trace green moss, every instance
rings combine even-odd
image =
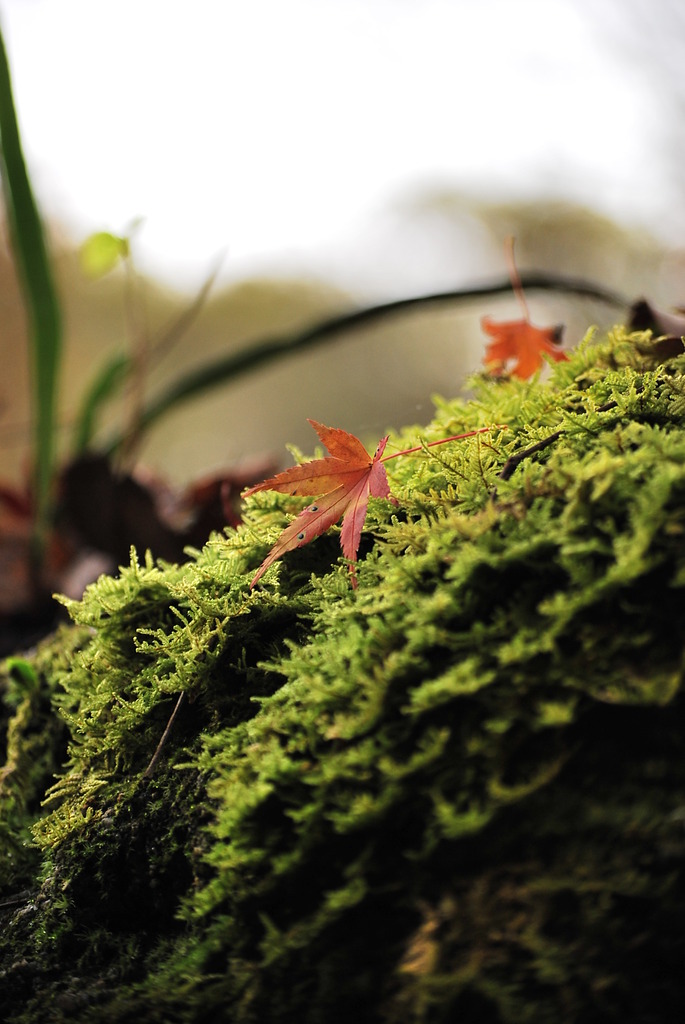
[[[66,763],[49,786],[53,764],[32,776],[32,805],[17,805],[13,835],[33,824],[33,858],[7,886],[31,890],[23,905],[9,907],[1,947],[0,1005],[8,1021],[325,1021],[434,1022],[658,1021],[678,1019],[682,1004],[685,759],[683,755],[683,590],[685,578],[685,356],[660,365],[647,336],[618,332],[601,344],[588,337],[570,362],[556,365],[547,383],[474,379],[469,401],[437,401],[435,422],[390,440],[399,447],[498,422],[508,428],[391,462],[388,471],[400,506],[371,502],[354,591],[332,535],[287,555],[252,592],[247,583],[293,506],[289,497],[262,493],[249,501],[245,526],[213,540],[182,567],[133,562],[115,579],[103,578],[69,609],[75,622],[35,656],[44,685],[44,724],[60,722],[68,740]],[[28,750],[32,710],[10,728],[13,764]],[[153,772],[146,771],[180,693],[185,695]]]
[[[30,884],[39,861],[38,852],[32,841],[31,827],[41,816],[41,801],[56,772],[60,769],[66,750],[67,730],[55,711],[52,701],[54,696],[54,672],[68,663],[84,639],[82,631],[61,629],[51,647],[29,657],[17,656],[7,659],[0,675],[0,814],[0,892],[20,890],[24,884]]]

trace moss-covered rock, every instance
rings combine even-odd
[[[685,355],[660,364],[648,337],[617,333],[604,343],[587,342],[544,383],[476,380],[470,401],[439,401],[434,423],[390,440],[400,447],[495,423],[508,428],[408,456],[388,465],[398,507],[372,500],[354,591],[332,535],[289,554],[251,591],[248,582],[295,503],[282,495],[258,494],[249,501],[245,525],[213,540],[181,567],[133,561],[116,579],[102,578],[69,610],[74,621],[22,665],[5,692],[8,764],[0,779],[6,861],[1,870],[0,1011],[7,1022],[337,1022],[640,1022],[681,1020],[685,897],[685,773],[682,681],[685,644]]]

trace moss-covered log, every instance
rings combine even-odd
[[[181,567],[133,561],[116,579],[102,578],[68,609],[74,622],[40,648],[5,686],[6,766],[0,777],[3,846],[0,953],[0,1016],[11,1024],[46,1022],[338,1022],[509,1024],[680,1021],[685,993],[685,720],[682,689],[685,642],[685,355],[662,362],[648,336],[617,333],[604,342],[587,341],[543,383],[477,379],[469,401],[439,401],[432,425],[391,439],[399,448],[496,423],[508,428],[392,462],[389,479],[400,506],[371,502],[354,591],[332,536],[289,554],[251,591],[248,581],[296,504],[283,495],[259,494],[249,500],[244,526],[213,539]],[[148,767],[174,707],[179,710],[152,771]]]

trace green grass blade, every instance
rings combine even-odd
[[[13,99],[10,72],[3,37],[0,29],[0,165],[10,234],[29,324],[32,371],[34,438],[34,556],[40,559],[51,512],[51,486],[54,472],[57,387],[62,335],[60,308],[52,276],[42,224],[32,190],[23,154]]]

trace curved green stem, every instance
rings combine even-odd
[[[241,351],[206,364],[184,375],[154,399],[142,410],[139,426],[141,430],[149,426],[179,404],[273,360],[319,345],[363,325],[367,325],[417,308],[468,302],[485,297],[511,292],[511,282],[507,279],[456,290],[410,297],[359,309],[327,319],[302,332],[265,339]],[[520,276],[521,285],[528,291],[546,291],[563,294],[571,294],[592,299],[612,306],[627,308],[630,304],[624,297],[586,281],[553,274],[531,272]],[[123,442],[124,436],[116,436],[107,450],[113,453]]]

